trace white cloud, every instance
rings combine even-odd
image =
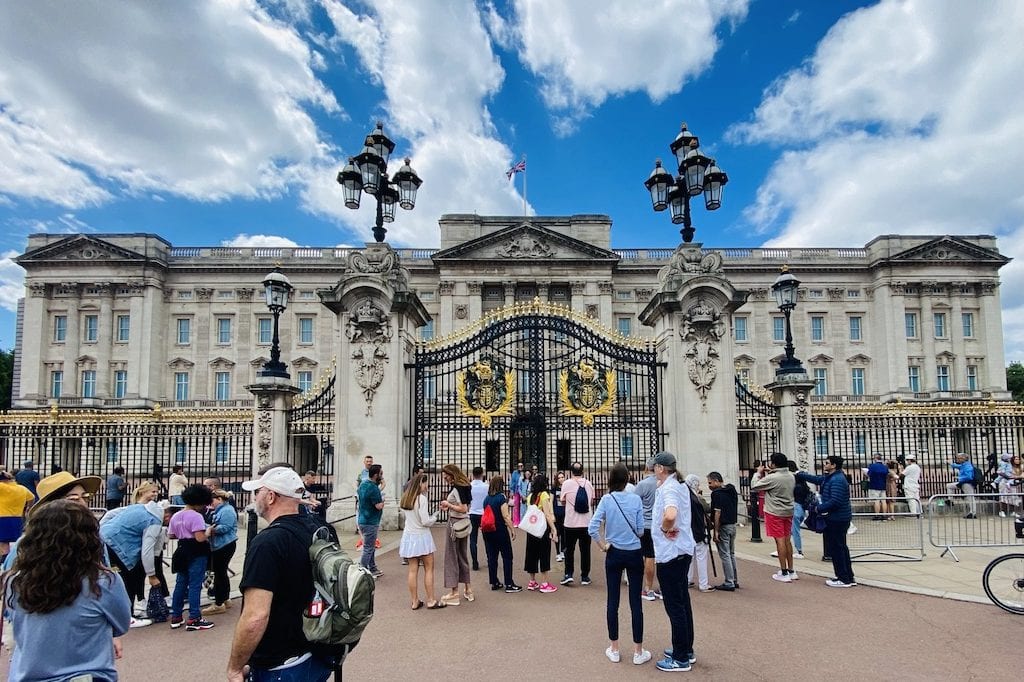
[[[15,250],[0,253],[0,307],[13,312],[17,310],[18,299],[24,297],[24,270],[14,262],[13,258],[20,254]]]
[[[283,237],[274,235],[252,234],[240,233],[230,239],[222,241],[221,245],[227,247],[296,247],[300,245],[290,239]]]
[[[698,75],[710,65],[720,43],[716,34],[720,23],[741,21],[746,16],[748,0],[666,0],[639,6],[614,0],[592,0],[582,11],[579,3],[551,2],[547,0],[517,0],[511,21],[518,39],[524,64],[542,80],[542,94],[547,105],[555,111],[555,131],[563,135],[571,133],[576,122],[608,97],[634,91],[644,91],[655,103],[680,91],[686,81]],[[685,39],[676,39],[676,25]]]
[[[200,200],[276,196],[301,176],[301,167],[324,157],[328,151],[304,107],[315,106],[334,113],[340,108],[332,95],[313,74],[314,55],[293,28],[273,19],[252,0],[223,0],[198,3],[110,3],[96,1],[66,2],[0,3],[0,165],[12,171],[0,174],[0,195],[43,200],[70,207],[97,205],[116,193],[160,191]],[[298,4],[281,2],[285,14]]]
[[[1024,246],[1024,84],[1024,4],[1010,0],[987,3],[985,13],[965,4],[889,0],[847,15],[828,32],[807,64],[783,76],[767,90],[751,121],[733,127],[732,140],[787,145],[758,191],[756,202],[747,208],[747,217],[762,230],[775,235],[767,245],[861,245],[873,235],[888,233],[945,234],[996,234],[1003,253],[1014,257]],[[1024,358],[1024,337],[1013,320],[1024,308],[1024,266],[1014,262],[1001,272],[1007,358]]]
[[[795,10],[787,19],[784,23],[784,26],[788,26],[793,24],[797,22],[800,18],[801,14],[800,10]]]

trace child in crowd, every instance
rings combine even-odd
[[[172,556],[171,567],[176,576],[176,583],[172,597],[170,627],[175,630],[184,624],[187,631],[207,630],[213,627],[213,623],[201,617],[201,592],[209,556],[209,546],[203,513],[212,501],[212,493],[207,487],[200,484],[193,484],[185,488],[180,495],[186,507],[172,516],[169,523],[169,533],[178,539],[177,548]],[[188,594],[189,616],[187,624],[182,617],[186,590]]]

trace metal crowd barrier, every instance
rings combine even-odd
[[[990,493],[964,494],[965,493],[934,495],[928,499],[926,509],[929,542],[932,546],[943,549],[940,558],[948,553],[958,562],[960,561],[952,548],[988,547],[1024,545],[1024,539],[1015,538],[1014,522],[1015,514],[1021,511],[1021,495]],[[998,516],[1001,510],[1006,517]]]
[[[852,527],[856,528],[855,532],[848,534],[847,543],[853,561],[870,562],[895,561],[922,561],[925,555],[923,526],[920,513],[916,513],[918,501],[910,498],[885,498],[881,514],[876,514],[874,507],[876,500],[868,498],[851,498],[853,513]]]

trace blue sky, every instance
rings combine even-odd
[[[188,3],[39,2],[0,5],[0,348],[13,346],[14,307],[24,288],[20,269],[10,261],[33,232],[154,232],[176,245],[259,244],[335,245],[369,241],[372,212],[345,210],[334,176],[378,118],[424,180],[416,210],[399,214],[388,235],[394,245],[435,246],[441,213],[520,214],[524,184],[505,180],[504,169],[526,154],[529,211],[534,214],[606,213],[612,217],[614,246],[675,246],[680,236],[666,215],[653,213],[642,182],[685,120],[730,177],[721,211],[695,213],[698,240],[709,246],[860,246],[881,233],[996,234],[1004,254],[1017,256],[1024,238],[1024,2],[993,0],[982,13],[965,3],[889,0],[877,3],[675,0],[641,3],[605,0],[376,0],[370,1],[228,0]],[[1024,359],[1024,271],[1016,261],[1001,272],[1007,359]]]

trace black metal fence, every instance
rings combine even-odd
[[[293,408],[288,411],[287,419],[288,437],[288,461],[292,462],[299,474],[314,471],[316,481],[310,488],[311,493],[324,504],[333,499],[334,487],[335,379],[332,365],[331,373],[322,377],[319,383],[307,395],[299,396]]]

